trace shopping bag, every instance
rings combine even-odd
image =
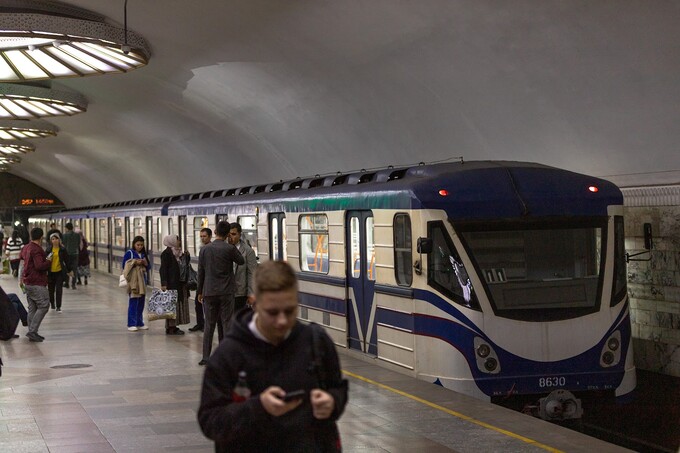
[[[5,274],[9,274],[10,272],[10,263],[9,259],[3,259],[2,264],[2,272],[0,272],[1,273]]]
[[[150,297],[148,305],[148,320],[151,321],[159,319],[176,319],[176,309],[178,297],[178,293],[177,290],[170,290],[164,291],[154,288]]]
[[[127,287],[128,285],[128,283],[124,275],[125,274],[121,274],[119,278],[119,287]]]

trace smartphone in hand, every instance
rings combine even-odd
[[[297,400],[302,399],[306,396],[306,391],[302,389],[299,390],[291,391],[286,393],[283,397],[282,400],[285,402],[289,402]]]

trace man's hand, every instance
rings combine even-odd
[[[313,389],[310,394],[310,400],[312,405],[314,417],[321,420],[329,418],[334,410],[335,404],[334,398],[329,393],[319,389]]]
[[[296,408],[302,403],[303,399],[296,400],[289,402],[284,402],[282,398],[283,398],[286,392],[281,388],[277,386],[270,386],[259,395],[260,401],[266,412],[273,416],[278,417]]]
[[[203,295],[201,294],[197,294],[197,299],[199,302],[199,303],[203,304]]]

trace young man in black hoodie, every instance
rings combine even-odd
[[[204,377],[198,420],[205,435],[215,441],[216,452],[340,452],[341,446],[336,421],[342,413],[347,401],[347,381],[342,379],[338,357],[331,339],[319,327],[296,323],[298,308],[298,288],[295,273],[289,264],[279,261],[268,261],[258,266],[255,276],[255,301],[252,311],[244,308],[231,322],[227,335],[208,361]],[[287,398],[294,392],[302,395],[294,400]]]

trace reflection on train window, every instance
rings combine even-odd
[[[374,281],[376,280],[375,271],[375,258],[374,235],[374,219],[371,215],[371,217],[366,218],[366,246],[365,255],[368,260],[367,279]]]
[[[158,217],[157,221],[156,236],[156,250],[160,251],[162,248],[163,229],[162,224],[162,219]]]
[[[303,271],[321,273],[328,273],[329,267],[328,245],[329,233],[327,216],[323,214],[308,214],[299,216],[299,236],[300,258],[300,269]]]
[[[479,306],[476,295],[467,271],[442,222],[428,222],[428,235],[433,241],[433,250],[428,256],[428,284],[436,288],[456,302],[467,307],[477,309]]]
[[[358,217],[351,217],[350,221],[351,243],[351,255],[353,264],[352,268],[353,272],[352,273],[354,278],[358,278],[361,276],[360,241],[360,223]]]
[[[168,230],[167,235],[171,235],[176,234],[174,231],[174,225],[173,218],[168,218]]]
[[[401,286],[411,286],[413,277],[413,269],[411,264],[412,258],[412,241],[410,217],[406,214],[396,214],[393,223],[394,245],[394,262],[395,276],[397,284]]]
[[[596,225],[580,223],[571,227],[561,223],[555,226],[538,224],[524,227],[507,226],[500,231],[463,231],[462,237],[472,258],[488,287],[492,303],[499,314],[505,311],[523,312],[542,311],[549,309],[564,309],[576,313],[575,309],[593,309],[597,303],[601,274],[602,235],[604,230]]]
[[[124,234],[123,225],[124,219],[116,216],[113,220],[114,237],[113,238],[113,245],[119,247],[125,247],[125,238]]]
[[[246,241],[251,247],[255,253],[255,256],[258,256],[257,235],[257,216],[237,216],[237,222],[241,225],[242,231],[242,239]]]
[[[209,223],[208,221],[208,217],[194,217],[193,226],[193,242],[194,248],[191,252],[193,256],[197,256],[200,250],[202,244],[200,237],[200,232],[203,228],[207,228]]]
[[[624,300],[627,289],[627,269],[625,261],[625,245],[624,224],[624,220],[622,216],[615,216],[614,219],[615,234],[614,279],[614,288],[613,286],[611,305],[613,306]]]
[[[142,218],[138,217],[136,217],[132,219],[132,238],[139,236],[144,237],[144,227],[143,223]],[[145,238],[145,241],[148,241],[148,238]]]

